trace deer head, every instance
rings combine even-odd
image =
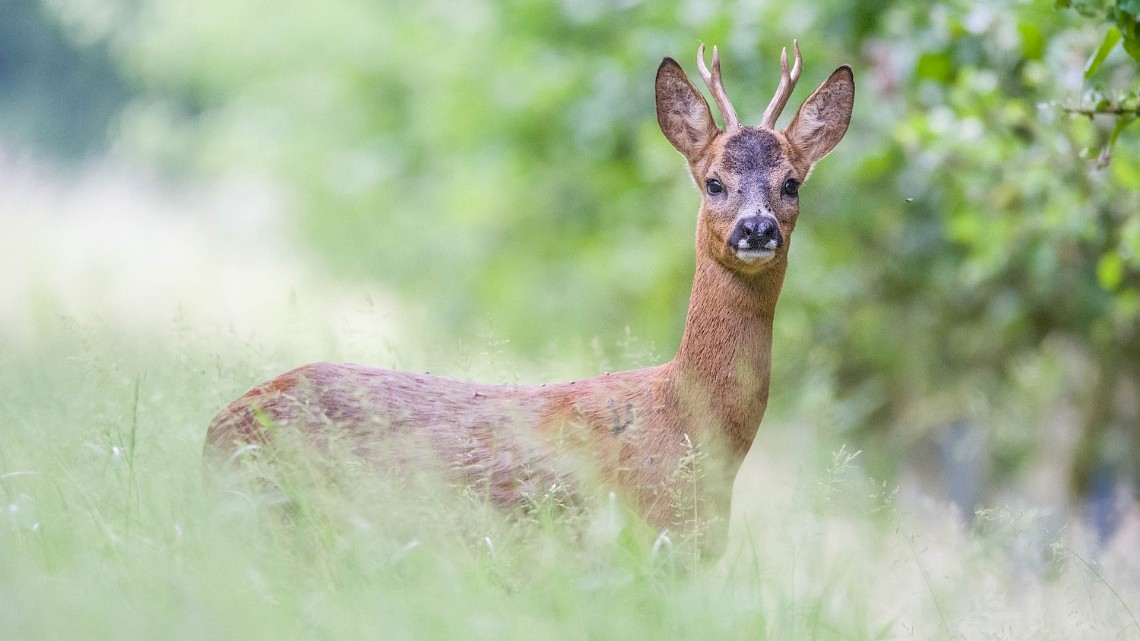
[[[794,43],[795,63],[789,71],[785,48],[781,56],[782,79],[758,127],[741,126],[723,87],[718,52],[714,46],[711,72],[705,65],[703,43],[698,50],[698,68],[724,119],[724,130],[716,125],[707,102],[686,76],[679,64],[669,57],[661,61],[656,78],[656,103],[658,122],[666,138],[686,159],[693,179],[703,194],[698,223],[697,245],[698,259],[711,258],[735,274],[756,275],[775,265],[786,265],[787,247],[798,216],[800,185],[807,179],[814,164],[830,152],[846,134],[855,98],[852,68],[842,65],[804,102],[789,125],[780,132],[774,127],[799,77],[802,64],[798,43]]]

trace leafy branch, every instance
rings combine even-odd
[[[1061,107],[1062,111],[1070,114],[1087,117],[1091,119],[1097,116],[1108,116],[1116,118],[1116,122],[1100,150],[1097,160],[1098,166],[1102,168],[1107,166],[1111,160],[1112,150],[1121,132],[1137,120],[1140,116],[1140,94],[1135,90],[1111,100],[1097,92],[1093,92],[1091,106],[1085,107]]]
[[[1117,42],[1123,41],[1124,50],[1136,61],[1140,63],[1140,0],[1056,0],[1056,9],[1072,9],[1083,17],[1112,24],[1095,58],[1097,68]],[[1086,78],[1095,72],[1095,68],[1091,70],[1086,69]]]
[[[1109,24],[1102,41],[1085,66],[1084,79],[1089,80],[1099,71],[1111,52],[1120,44],[1128,55],[1140,64],[1140,0],[1056,0],[1057,9],[1072,9],[1082,16]],[[1116,122],[1098,156],[1097,165],[1103,168],[1109,164],[1112,150],[1121,132],[1140,117],[1140,94],[1134,90],[1112,101],[1102,95],[1095,95],[1092,107],[1061,107],[1067,113],[1092,118],[1098,115],[1116,117]]]
[[[1117,105],[1108,105],[1089,108],[1077,107],[1062,107],[1061,109],[1067,113],[1084,116],[1093,117],[1099,115],[1140,117],[1140,107],[1125,107]]]

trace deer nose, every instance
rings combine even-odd
[[[755,215],[742,218],[737,223],[730,237],[729,242],[735,250],[754,250],[763,249],[772,250],[782,246],[782,236],[778,225],[775,220],[767,216]]]

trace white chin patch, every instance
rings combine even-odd
[[[738,249],[735,252],[736,257],[742,261],[747,263],[762,262],[769,260],[775,255],[775,249],[754,249],[750,250]]]

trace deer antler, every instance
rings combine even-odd
[[[712,61],[713,69],[711,74],[704,61],[704,46],[702,42],[698,49],[698,65],[699,71],[715,100],[724,120],[726,132],[731,132],[739,128],[739,122],[735,111],[727,96],[722,81],[718,51],[715,44],[713,48]]]
[[[790,72],[788,67],[786,47],[782,49],[781,58],[781,79],[776,92],[763,115],[761,126],[770,129],[774,129],[776,122],[785,106],[799,78],[802,68],[802,60],[797,40],[793,40],[795,56],[794,64]]]

